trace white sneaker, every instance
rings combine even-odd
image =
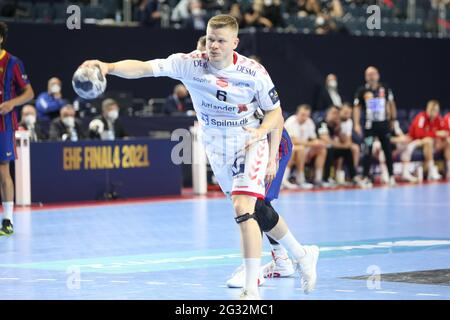
[[[283,189],[287,189],[292,190],[300,188],[298,186],[298,185],[292,183],[287,180],[286,180],[282,182],[282,187]]]
[[[393,187],[397,185],[396,181],[394,176],[391,176],[389,179],[388,185],[391,187]]]
[[[418,178],[417,178],[410,173],[409,171],[404,171],[406,172],[403,172],[401,179],[404,181],[413,183],[417,183],[418,182]]]
[[[390,184],[390,178],[388,172],[383,172],[381,175],[381,183],[384,184]]]
[[[299,188],[302,189],[309,190],[314,188],[314,185],[310,183],[306,182],[300,182],[302,183],[298,183]]]
[[[231,277],[231,278],[227,280],[226,285],[230,288],[242,288],[244,287],[245,277],[245,267],[242,263],[234,272]],[[258,280],[258,285],[261,286],[265,281],[262,271],[261,270]]]
[[[247,290],[243,289],[240,295],[239,299],[242,300],[261,300],[259,293],[260,292],[251,292]]]
[[[372,182],[367,178],[362,178],[364,179],[359,179],[357,180],[355,179],[357,186],[363,189],[365,189],[372,188],[373,186]]]
[[[442,178],[442,176],[440,175],[436,166],[431,166],[433,167],[429,169],[428,176],[428,180],[433,181],[441,180]]]
[[[298,263],[301,279],[301,287],[304,291],[307,294],[311,293],[314,289],[316,284],[317,278],[317,272],[316,268],[319,255],[320,251],[318,246],[313,245],[311,246],[303,246],[304,250],[306,251],[306,255],[299,260]]]
[[[295,273],[295,269],[293,264],[291,260],[288,255],[284,254],[280,254],[276,255],[272,249],[272,254],[273,260],[262,267],[262,273],[265,278],[269,278],[288,277]]]

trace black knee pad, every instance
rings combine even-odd
[[[239,224],[244,222],[250,219],[253,219],[257,220],[256,215],[257,214],[251,214],[247,213],[234,218],[237,224]]]
[[[279,220],[279,216],[278,214],[270,204],[266,204],[264,200],[260,199],[258,199],[256,203],[255,210],[256,219],[262,231],[267,232],[273,229],[277,224]]]

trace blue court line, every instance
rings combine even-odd
[[[10,268],[65,271],[71,268],[79,268],[80,272],[88,272],[114,274],[145,272],[151,272],[186,269],[202,269],[232,265],[237,265],[241,263],[241,253],[235,249],[212,249],[203,250],[148,254],[76,259],[15,264],[0,264],[0,268]],[[345,242],[320,244],[321,258],[329,258],[353,256],[360,256],[378,254],[398,253],[427,250],[450,249],[450,239],[438,239],[418,237],[408,237],[406,238],[392,238]],[[269,256],[270,254],[266,252],[262,256]]]

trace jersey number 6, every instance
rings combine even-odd
[[[226,101],[227,97],[227,93],[226,91],[218,90],[217,91],[216,96],[218,100],[222,101]]]

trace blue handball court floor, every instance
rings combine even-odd
[[[241,290],[226,288],[225,282],[241,261],[238,228],[234,221],[231,204],[224,198],[191,197],[156,201],[124,202],[111,204],[51,207],[38,209],[21,209],[15,216],[15,235],[0,238],[0,299],[175,299],[180,300],[237,299]],[[299,288],[299,277],[269,279],[261,288],[262,299],[450,299],[450,183],[433,184],[364,190],[342,190],[318,192],[283,192],[274,205],[287,221],[294,235],[304,244],[317,244],[321,247],[316,291],[306,296]],[[263,263],[270,262],[270,247],[265,239]]]

